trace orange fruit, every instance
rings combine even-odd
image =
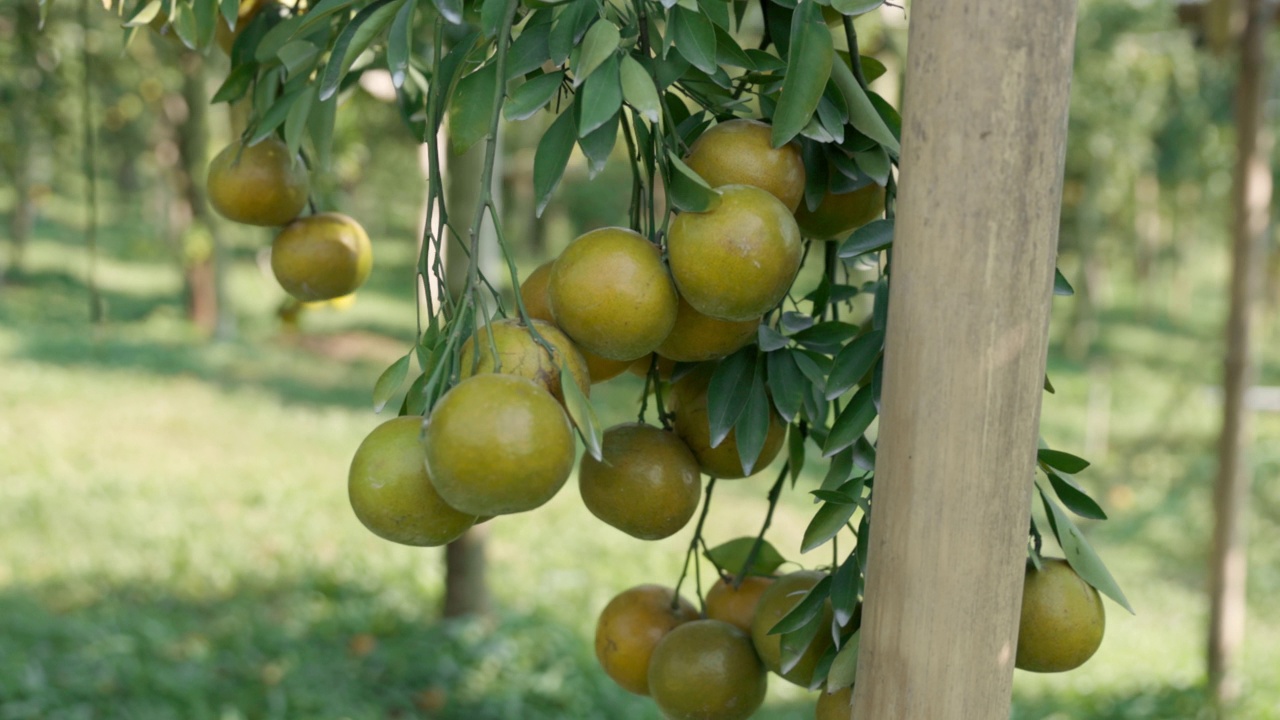
[[[1063,672],[1077,668],[1093,656],[1100,646],[1105,632],[1105,610],[1098,592],[1078,575],[1064,559],[1044,557],[1040,571],[1028,561],[1023,593],[1015,667],[1034,672]]]
[[[432,486],[424,463],[425,457],[420,438],[423,421],[421,416],[403,416],[386,421],[374,429],[360,444],[351,463],[348,479],[349,499],[356,517],[374,534],[391,541],[411,546],[439,546],[452,542],[476,522],[477,517],[456,510],[444,502]]]
[[[668,399],[668,409],[674,413],[673,430],[690,448],[698,459],[703,472],[714,477],[725,479],[736,479],[748,476],[740,457],[737,442],[736,430],[731,430],[719,446],[711,447],[707,396],[710,380],[715,368],[711,363],[689,373],[673,384]],[[750,474],[754,474],[767,466],[779,454],[785,439],[786,427],[777,411],[770,407],[770,423],[765,442]]]
[[[773,148],[771,138],[771,126],[761,121],[748,119],[733,119],[718,124],[703,132],[692,145],[684,162],[697,173],[713,188],[725,185],[751,185],[771,193],[793,213],[803,198],[806,179],[806,174],[799,146],[793,141],[780,148]]]
[[[796,221],[804,236],[822,240],[844,240],[854,230],[880,217],[884,212],[885,189],[873,182],[863,187],[846,193],[824,195],[817,207],[811,210],[802,202],[795,212]]]
[[[718,319],[742,322],[755,320],[774,307],[787,293],[799,269],[802,253],[802,237],[792,214],[783,203],[766,191],[747,185],[721,186],[719,203],[706,213],[683,212],[671,222],[668,239],[668,260],[673,278],[681,296],[698,312]]]
[[[722,577],[710,588],[705,599],[705,609],[707,617],[727,622],[749,633],[761,594],[773,583],[773,578],[758,576],[747,576],[736,590],[732,584],[732,578],[726,579]]]
[[[751,637],[757,652],[768,669],[795,684],[805,687],[811,687],[816,666],[833,643],[829,627],[833,618],[833,611],[829,600],[824,603],[822,618],[823,627],[810,643],[798,662],[786,673],[781,673],[781,634],[768,634],[772,628],[796,607],[825,575],[816,571],[798,571],[780,577],[761,594],[752,626]]]
[[[731,321],[714,318],[698,312],[681,296],[674,327],[656,351],[660,356],[676,362],[698,362],[725,357],[755,340],[761,318],[757,317],[746,321]]]
[[[519,292],[530,319],[542,320],[554,324],[555,320],[548,299],[548,285],[553,261],[548,261],[537,268],[522,281]],[[575,344],[581,356],[586,363],[590,382],[594,384],[611,379],[625,371],[631,364],[627,361],[612,360],[590,352]]]
[[[658,644],[653,653],[648,674],[650,693],[666,717],[672,720],[745,720],[758,710],[766,696],[768,679],[764,667],[754,651],[749,637],[733,625],[718,620],[706,619],[682,624],[669,632]]]
[[[579,488],[585,505],[598,519],[639,539],[656,540],[670,536],[684,527],[696,511],[700,499],[701,478],[697,461],[686,445],[670,431],[640,423],[617,425],[603,432],[602,460],[598,461],[588,454],[583,454],[579,468]]]
[[[649,695],[648,672],[653,651],[663,637],[673,629],[698,617],[698,611],[682,597],[673,603],[674,593],[672,589],[657,585],[647,584],[631,588],[616,596],[607,604],[598,619],[594,644],[596,656],[606,674],[625,690],[640,695]]]
[[[298,216],[306,204],[309,191],[309,171],[299,158],[290,156],[287,145],[280,139],[272,136],[245,148],[238,140],[222,150],[210,163],[207,185],[210,204],[224,217],[240,223],[265,226],[283,226]]]
[[[674,324],[678,302],[674,286],[661,258],[659,249],[639,234],[627,229],[610,227],[591,231],[574,240],[553,263],[548,286],[549,303],[557,325],[582,348],[612,360],[632,361],[654,350],[665,338]]]
[[[478,328],[478,334],[467,339],[460,350],[459,371],[462,380],[476,374],[496,372],[520,376],[535,381],[563,404],[564,398],[560,372],[561,362],[567,363],[571,373],[582,392],[589,395],[590,383],[586,364],[570,340],[552,324],[539,320],[532,320],[534,327],[555,350],[554,357],[537,342],[517,317],[492,321],[489,325]],[[473,355],[477,337],[481,348],[478,363]]]
[[[340,213],[326,212],[297,219],[282,229],[273,242],[271,254],[272,269],[281,286],[292,296],[304,302],[330,300],[351,294],[365,282],[372,269],[372,248],[368,237],[361,225],[353,219]]]
[[[533,509],[549,501],[565,483],[574,465],[574,439],[570,423],[559,403],[546,390],[526,378],[504,374],[482,374],[465,379],[445,394],[437,403],[430,416],[424,438],[427,470],[438,493],[448,504],[464,512],[479,516],[517,513]]]
[[[851,716],[852,694],[853,686],[848,686],[834,692],[829,692],[824,689],[820,691],[815,710],[815,720],[849,720]]]

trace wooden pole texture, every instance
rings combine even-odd
[[[1210,619],[1208,661],[1209,676],[1215,700],[1224,705],[1238,697],[1239,687],[1233,664],[1244,642],[1246,606],[1246,541],[1244,516],[1251,472],[1246,451],[1251,441],[1250,417],[1244,397],[1256,374],[1252,339],[1261,284],[1262,252],[1268,230],[1272,185],[1270,163],[1271,139],[1262,116],[1267,76],[1266,35],[1274,20],[1274,3],[1264,0],[1248,0],[1240,50],[1239,78],[1235,96],[1237,157],[1232,200],[1233,220],[1233,241],[1229,315],[1227,319],[1223,417],[1219,446],[1219,467],[1214,489],[1214,534],[1210,568]]]
[[[864,720],[1004,720],[1008,719],[1047,343],[1047,331],[1059,220],[1076,9],[1074,0],[923,0],[913,3],[909,34],[899,203],[891,265],[891,286],[877,466],[862,633],[852,716]]]

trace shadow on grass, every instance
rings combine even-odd
[[[1214,717],[1204,686],[1161,685],[1120,691],[1079,693],[1069,692],[1021,696],[1015,697],[1013,720],[1161,720],[1209,720]]]

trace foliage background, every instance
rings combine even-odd
[[[37,218],[21,271],[9,273],[0,292],[0,718],[249,717],[651,718],[654,707],[611,686],[591,657],[592,618],[612,594],[641,581],[675,582],[686,535],[647,545],[605,529],[581,507],[572,486],[543,511],[491,523],[491,580],[499,607],[495,621],[440,624],[441,553],[390,546],[363,531],[345,503],[344,477],[350,454],[378,418],[368,411],[371,381],[413,334],[412,273],[422,180],[395,108],[359,92],[340,114],[330,201],[363,222],[376,242],[376,271],[352,308],[307,310],[298,331],[285,331],[275,311],[283,296],[259,261],[267,233],[221,223],[236,339],[210,345],[183,317],[181,261],[191,246],[160,212],[169,202],[184,71],[165,42],[141,36],[120,56],[120,31],[104,12],[82,33],[72,5],[55,5],[45,32],[35,39],[18,32],[18,0],[4,0],[0,21],[0,63],[17,70],[0,78],[0,155],[7,173],[21,144],[32,148]],[[1079,294],[1056,303],[1049,371],[1059,392],[1046,396],[1042,433],[1054,446],[1081,451],[1095,466],[1081,477],[1113,517],[1088,531],[1139,612],[1133,618],[1109,604],[1109,637],[1095,660],[1068,676],[1016,676],[1014,718],[1208,718],[1202,687],[1210,509],[1226,295],[1227,202],[1232,156],[1230,64],[1205,55],[1165,3],[1086,0],[1081,3],[1061,244],[1062,265]],[[1242,718],[1280,718],[1280,620],[1267,610],[1280,586],[1280,413],[1257,416],[1250,554],[1250,621]],[[591,182],[577,157],[541,229],[529,223],[533,128],[516,126],[508,131],[503,191],[527,271],[584,229],[626,221],[627,170],[617,162]],[[95,276],[106,301],[106,325],[88,324],[79,93],[81,43],[92,50],[102,229]],[[710,538],[754,533],[763,510],[767,474],[729,484],[709,520]],[[1260,385],[1280,385],[1280,268],[1272,241]],[[810,509],[797,492],[780,508],[773,539],[793,559]],[[596,403],[607,422],[624,420],[641,387],[638,377],[597,387]],[[811,697],[775,682],[765,718],[811,717]],[[892,69],[904,48],[901,18],[890,18],[868,43]],[[8,177],[0,189],[0,212],[12,219],[14,196]],[[221,110],[214,110],[215,149],[228,139]],[[893,72],[875,87],[896,96]],[[213,53],[211,79],[226,62]]]

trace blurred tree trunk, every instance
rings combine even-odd
[[[1227,351],[1224,365],[1223,422],[1219,445],[1219,467],[1214,489],[1214,534],[1210,568],[1210,616],[1208,666],[1212,695],[1224,713],[1241,692],[1236,665],[1244,639],[1246,606],[1246,542],[1245,519],[1251,471],[1247,451],[1252,436],[1251,419],[1245,398],[1256,372],[1252,342],[1255,329],[1263,250],[1267,232],[1272,188],[1269,162],[1271,139],[1264,117],[1264,97],[1267,77],[1266,34],[1276,12],[1270,0],[1247,0],[1246,20],[1240,45],[1239,75],[1235,98],[1237,154],[1232,196],[1233,235],[1230,307],[1226,330]]]
[[[10,246],[9,261],[5,272],[5,276],[20,276],[24,270],[25,253],[34,224],[34,203],[31,196],[31,169],[34,139],[28,119],[37,112],[35,104],[40,100],[20,76],[12,85],[14,93],[12,119],[14,135],[10,171],[14,189],[14,206],[10,221]],[[38,9],[33,3],[19,3],[15,9],[15,33],[18,56],[25,68],[38,68],[35,57],[35,44],[38,37]]]
[[[485,543],[488,529],[482,525],[472,528],[446,547],[445,557],[446,571],[443,616],[450,617],[487,614],[492,607],[486,579]],[[456,154],[450,149],[444,155],[445,198],[450,222],[462,242],[466,242],[479,196],[483,170],[484,144],[480,143],[464,154]],[[455,297],[465,291],[468,259],[457,240],[445,244],[445,274],[449,293]],[[481,272],[499,287],[501,265],[497,250],[497,241],[491,222],[486,221],[480,239],[479,259]],[[500,148],[495,161],[492,192],[496,203],[501,203],[502,153]],[[491,312],[496,309],[489,303],[488,308]]]
[[[224,339],[234,333],[230,313],[223,312],[224,301],[219,263],[222,252],[213,217],[207,201],[204,184],[207,171],[209,135],[208,118],[208,100],[204,59],[199,53],[183,52],[180,63],[183,71],[182,93],[186,114],[177,128],[177,141],[179,160],[176,172],[179,195],[177,201],[183,203],[187,222],[180,232],[183,270],[188,318],[205,333]]]

